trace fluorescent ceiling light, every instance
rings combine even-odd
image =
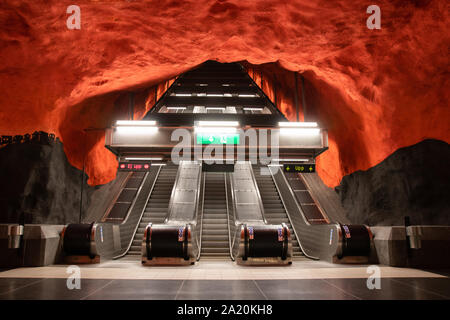
[[[279,127],[289,127],[293,128],[302,127],[316,127],[318,126],[316,122],[280,122],[278,123]]]
[[[243,110],[248,111],[261,111],[264,109],[262,108],[258,108],[244,107]]]
[[[206,93],[197,93],[197,96],[206,96]]]
[[[222,86],[230,86],[230,84],[222,84]]]
[[[125,157],[125,160],[134,161],[146,161],[159,160],[159,161],[163,159],[162,157]]]
[[[223,96],[226,97],[232,97],[232,94],[228,93],[224,93]]]
[[[242,97],[257,97],[257,95],[253,94],[240,94],[237,96]]]
[[[187,108],[185,107],[167,107],[168,110],[184,110]]]
[[[208,84],[198,84],[198,86],[208,86]]]
[[[123,134],[141,135],[142,134],[150,134],[154,133],[158,131],[158,127],[146,126],[117,126],[116,129],[118,133]]]
[[[188,97],[189,95],[189,97],[193,95],[189,93],[177,93],[179,94],[175,94],[175,96],[184,97]]]
[[[208,97],[223,97],[223,94],[207,94]]]
[[[206,134],[215,133],[224,134],[231,133],[235,133],[237,132],[237,128],[227,127],[195,127],[194,130],[197,133],[208,133]]]
[[[285,135],[295,135],[310,136],[319,135],[320,133],[320,129],[318,128],[280,128],[280,134]]]
[[[311,160],[308,159],[272,159],[272,161],[279,162],[285,162],[289,161],[294,162],[306,162]]]
[[[239,126],[239,122],[237,121],[198,121],[197,123],[196,121],[196,126],[201,127],[216,127],[220,126],[231,127],[237,127]]]
[[[116,126],[154,126],[156,125],[156,121],[152,121],[136,120],[120,120],[116,121]]]
[[[223,107],[207,107],[206,110],[225,110],[225,108]]]

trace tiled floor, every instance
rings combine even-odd
[[[95,265],[81,266],[81,289],[67,289],[67,266],[60,265],[38,268],[20,268],[0,272],[0,299],[86,299],[90,300],[131,299],[135,300],[146,299],[183,300],[198,299],[269,300],[284,299],[288,300],[319,299],[356,300],[365,299],[450,299],[450,279],[447,271],[426,271],[414,269],[384,267],[380,265],[381,279],[381,289],[369,290],[367,286],[367,266],[335,265],[322,262],[308,261],[297,261],[292,266],[276,267],[241,267],[230,262],[212,261],[204,261],[193,266],[183,267],[143,267],[135,262],[110,261]]]

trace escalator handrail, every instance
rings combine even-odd
[[[159,166],[159,167],[154,180],[151,187],[146,200],[135,228],[130,239],[128,246],[124,252],[118,255],[113,257],[112,259],[118,259],[126,255],[130,249],[134,240],[136,234],[143,216],[145,212],[146,208],[146,206],[154,189],[157,180],[161,171],[162,166]],[[129,215],[134,207],[134,205],[138,197],[145,182],[148,177],[149,173],[147,172],[133,202],[128,214],[124,222],[127,221]]]
[[[286,207],[285,203],[280,191],[277,183],[275,179],[272,171],[270,167],[268,167],[271,176],[281,200],[283,207],[290,222],[295,235],[300,248],[303,254],[308,258],[315,260],[319,260],[319,258],[314,256],[309,255],[304,249],[301,243],[300,239],[298,235],[292,219],[291,218],[290,214]],[[293,193],[292,189],[289,184],[285,176],[281,170],[281,172],[283,178],[291,193]],[[300,210],[301,213],[304,220],[306,221],[303,211]],[[280,168],[276,169],[280,171]],[[308,225],[310,225],[309,222]]]
[[[181,171],[182,165],[184,161],[180,161],[179,165],[178,166],[176,177],[174,182],[169,200],[169,206],[168,204],[167,214],[163,224],[166,224],[170,219],[171,211],[173,206],[174,196],[174,195],[176,191],[176,187],[180,178]]]
[[[262,219],[266,225],[267,223],[268,225],[266,218],[265,219],[265,214],[264,207],[259,189],[257,183],[256,179],[254,175],[253,168],[252,164],[248,160],[247,165],[251,174],[252,180],[255,190],[258,200],[258,202]]]
[[[237,232],[239,231],[240,233],[240,229],[238,230],[237,226],[236,225],[236,204],[234,191],[234,187],[233,178],[230,177],[230,185],[232,202],[233,216],[233,223],[235,227],[235,232],[233,237],[231,242],[231,238],[230,240],[230,246],[231,258],[234,262],[235,261],[235,257],[233,254],[233,250],[235,246],[236,236]]]
[[[228,240],[229,244],[230,258],[231,258],[233,262],[235,259],[233,256],[231,242],[232,244],[231,231],[230,220],[229,203],[228,205],[229,200],[228,196],[227,179],[227,173],[223,173],[224,175],[225,196],[226,206],[227,219],[228,223],[227,222],[228,228]]]
[[[206,172],[204,172],[203,175],[203,179],[202,198],[202,203],[200,219],[200,226],[198,242],[198,251],[196,259],[198,261],[200,260],[202,240],[203,223],[204,211],[205,192],[206,178]],[[197,206],[197,208],[199,204],[198,202]]]

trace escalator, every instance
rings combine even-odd
[[[300,246],[290,220],[278,191],[270,173],[267,169],[267,167],[254,165],[253,168],[254,175],[260,192],[263,204],[266,219],[269,224],[278,224],[285,223],[288,227],[291,233],[293,256],[294,258],[305,257],[301,250]],[[268,171],[261,171],[261,169],[265,169]]]
[[[167,216],[163,223],[157,223],[151,222],[146,225],[142,240],[138,240],[142,249],[141,261],[143,265],[149,266],[162,265],[185,265],[194,264],[198,257],[199,253],[199,240],[197,237],[198,232],[199,208],[202,178],[202,165],[197,161],[180,161],[179,163],[175,179],[168,204],[166,205],[168,190],[167,188],[164,194],[157,195],[164,199],[163,203],[160,202],[153,208],[155,212],[159,212],[163,210],[167,211]]]
[[[258,187],[253,168],[250,162],[246,161],[236,161],[234,168],[234,172],[230,176],[230,186],[233,205],[231,221],[233,221],[233,237],[230,245],[232,254],[231,258],[241,265],[265,265],[270,264],[279,265],[292,264],[292,246],[291,233],[286,223],[274,224],[269,223],[267,219],[261,193]]]
[[[326,213],[320,202],[313,196],[311,188],[303,175],[293,172],[285,172],[279,167],[270,166],[269,169],[273,181],[287,213],[298,240],[301,250],[306,257],[316,260],[320,259],[336,263],[367,263],[370,251],[372,235],[369,228],[364,225],[343,224],[338,222],[340,219],[334,215],[333,208]],[[322,199],[322,203],[330,202]]]
[[[149,223],[162,224],[166,218],[171,194],[174,184],[178,167],[174,165],[167,165],[162,167],[159,175],[157,179],[152,193],[151,194],[142,217],[130,248],[127,254],[127,258],[133,258],[140,259],[141,255],[141,247],[144,234],[145,228]]]
[[[225,259],[230,257],[228,222],[228,215],[226,191],[226,173],[220,172],[204,172],[204,192],[203,211],[201,243],[201,258],[212,258]]]

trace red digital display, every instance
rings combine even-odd
[[[150,163],[134,162],[120,162],[119,165],[119,171],[149,171],[151,166],[151,164]]]

